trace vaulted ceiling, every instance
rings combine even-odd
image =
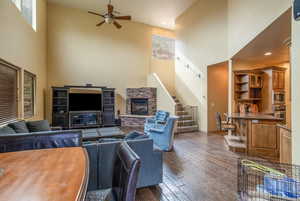
[[[234,63],[237,68],[259,67],[276,65],[290,60],[290,52],[288,45],[290,41],[291,35],[291,24],[292,20],[291,19],[292,14],[291,8],[277,19],[268,27],[238,53],[233,57]],[[264,56],[267,52],[273,53],[270,56]]]
[[[112,4],[114,5],[116,10],[125,15],[131,15],[134,21],[140,22],[151,25],[170,29],[174,29],[175,25],[175,19],[180,15],[195,2],[198,0],[112,0]],[[107,9],[108,0],[48,0],[48,2],[56,3],[70,7],[82,9],[87,11],[90,10],[96,11],[101,13],[105,13]]]

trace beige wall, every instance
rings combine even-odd
[[[157,89],[157,109],[160,110],[168,111],[170,114],[171,115],[175,115],[175,110],[176,104],[171,95],[168,91],[166,87],[156,73],[151,73],[148,77],[147,82],[147,86],[149,87],[153,87]]]
[[[32,28],[22,16],[20,12],[10,0],[1,0],[0,5],[0,57],[5,60],[19,67],[37,75],[36,113],[33,119],[44,119],[44,91],[46,87],[47,78],[46,77],[47,60],[46,49],[46,21],[47,5],[45,0],[37,0],[37,33]]]
[[[228,0],[228,40],[229,56],[232,57],[233,56],[260,33],[289,8],[292,6],[290,0]]]
[[[216,126],[216,112],[221,112],[219,113],[223,114],[228,112],[228,63],[226,62],[222,63],[211,66],[208,67],[208,100],[208,130],[209,132],[213,132],[218,130]]]
[[[118,31],[114,26],[105,24],[98,28],[95,26],[101,19],[84,11],[76,9],[64,7],[54,4],[48,4],[48,82],[49,90],[51,86],[76,85],[82,85],[89,83],[96,85],[105,86],[116,88],[119,95],[118,100],[119,109],[124,112],[125,89],[129,87],[142,87],[147,85],[147,77],[150,72],[160,71],[158,74],[164,75],[174,69],[174,65],[172,62],[156,61],[152,60],[151,51],[152,34],[159,34],[165,36],[174,37],[172,31],[155,28],[144,24],[124,21],[120,22],[124,27]],[[172,82],[167,79],[169,87],[172,89]]]
[[[292,63],[291,61],[292,75],[292,136],[293,158],[293,163],[300,165],[300,145],[299,147],[300,141],[300,117],[299,119],[300,111],[300,92],[299,88],[300,82],[299,76],[300,74],[300,41],[300,23],[298,20],[297,22],[293,20],[292,29]]]
[[[168,91],[171,95],[176,95],[175,86],[175,64],[174,60],[161,60],[153,58],[151,60],[151,68],[150,72],[152,73],[156,73],[159,77],[162,82],[165,86]]]
[[[227,58],[227,9],[227,0],[200,0],[182,14],[176,21],[176,37],[177,41],[176,48],[176,56],[180,58],[179,60],[175,60],[175,86],[177,95],[182,102],[189,105],[198,106],[198,113],[200,130],[207,131],[207,66],[225,61]],[[197,77],[193,71],[201,74],[201,78]],[[185,67],[188,63],[189,68]]]

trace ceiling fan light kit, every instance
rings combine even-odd
[[[122,28],[121,24],[120,24],[115,20],[131,20],[131,16],[117,16],[113,13],[119,14],[119,12],[115,11],[114,12],[114,7],[111,3],[111,0],[107,6],[107,13],[103,15],[92,11],[89,11],[88,13],[99,16],[103,18],[104,18],[104,20],[100,22],[100,23],[96,25],[98,27],[104,24],[104,23],[108,24],[112,24],[117,28],[119,29]]]

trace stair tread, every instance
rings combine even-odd
[[[192,115],[180,115],[180,117],[192,117]]]
[[[193,120],[178,120],[178,122],[182,123],[193,122],[195,121]]]
[[[178,126],[178,128],[189,128],[196,127],[194,128],[198,127],[197,128],[199,127],[197,125],[194,125],[190,126]]]

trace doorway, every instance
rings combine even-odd
[[[228,112],[228,62],[224,62],[216,64],[215,64],[208,67],[208,76],[207,74],[208,82],[208,108],[208,132],[217,132],[218,130],[216,124],[216,119],[215,117],[217,112],[219,112],[223,114]]]

